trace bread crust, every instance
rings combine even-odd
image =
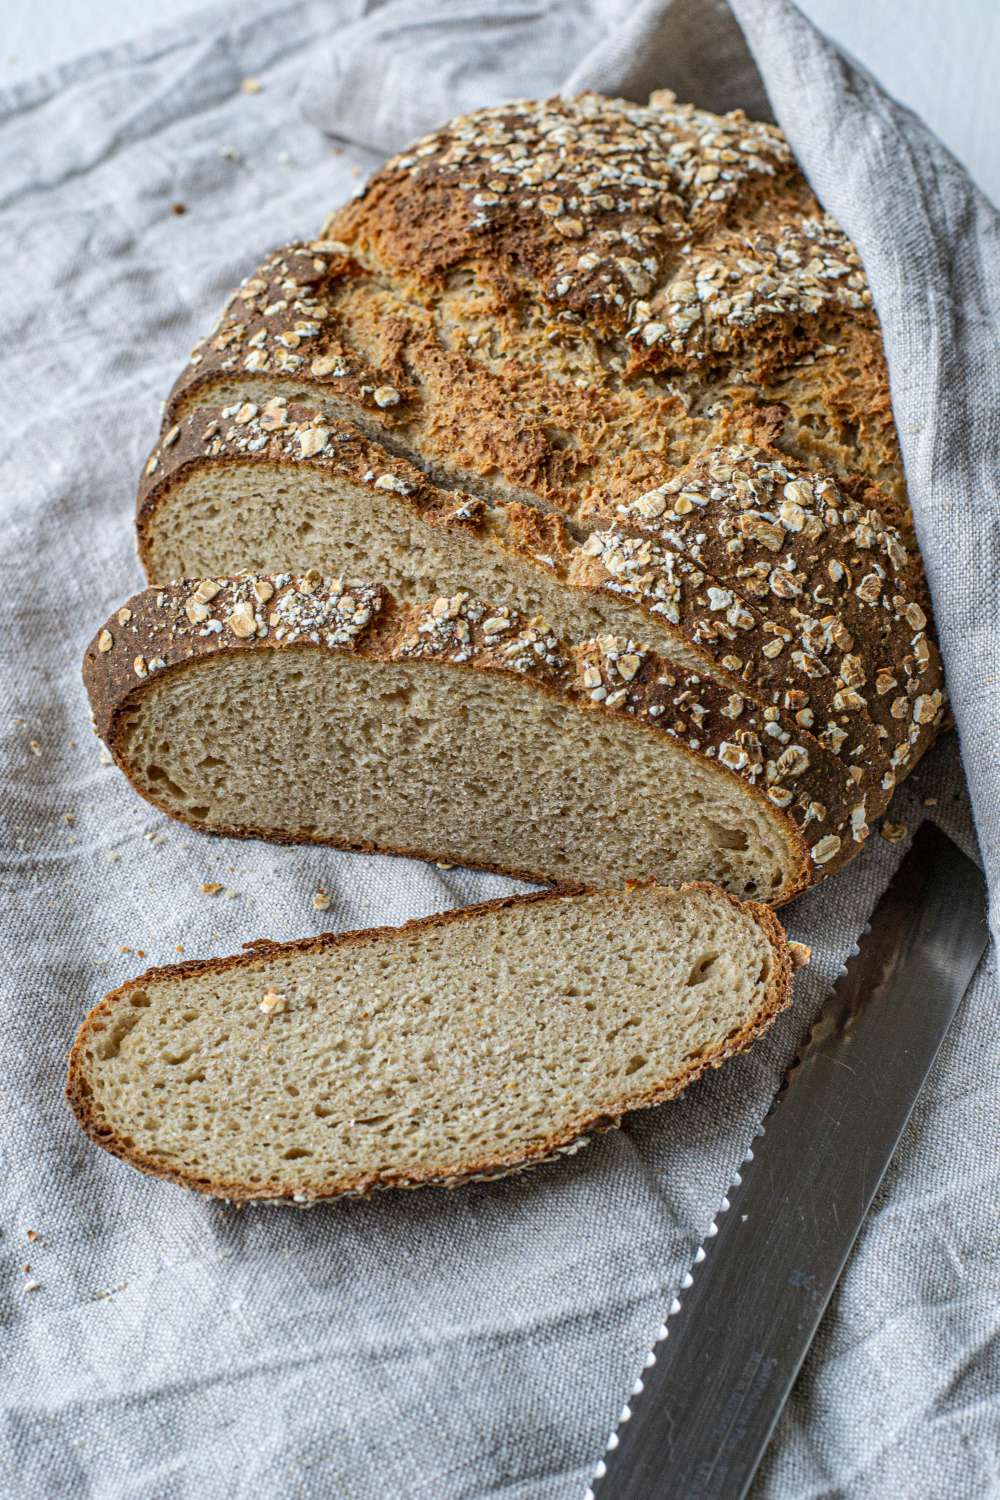
[[[452,122],[380,168],[356,199],[331,216],[321,238],[278,248],[233,295],[216,330],[197,346],[168,403],[167,424],[217,391],[311,396],[359,422],[371,436],[405,445],[436,473],[505,498],[540,498],[571,514],[582,496],[609,493],[617,483],[636,494],[723,437],[728,420],[744,421],[777,400],[787,402],[791,425],[787,448],[877,480],[886,510],[906,507],[878,325],[858,255],[837,226],[822,213],[779,131],[735,114],[719,118],[659,95],[646,106],[591,95],[486,109]]]
[[[735,1035],[709,1050],[670,1078],[623,1098],[621,1111],[613,1115],[597,1112],[579,1118],[525,1152],[484,1155],[459,1173],[427,1170],[357,1174],[296,1188],[274,1181],[259,1186],[219,1180],[194,1180],[189,1174],[173,1170],[126,1143],[121,1134],[101,1124],[87,1079],[86,1051],[94,1030],[133,990],[162,981],[260,966],[271,954],[326,952],[348,946],[385,942],[419,930],[431,930],[510,907],[562,900],[583,893],[580,887],[506,897],[413,920],[398,927],[386,926],[278,943],[263,938],[247,945],[249,953],[153,968],[111,991],[89,1012],[79,1030],[69,1057],[65,1092],[79,1126],[94,1143],[143,1173],[231,1201],[314,1202],[341,1197],[364,1197],[385,1188],[449,1187],[506,1176],[578,1150],[590,1136],[620,1126],[623,1114],[657,1105],[676,1097],[707,1070],[719,1068],[728,1058],[748,1048],[792,1002],[793,962],[784,928],[769,907],[740,900],[707,882],[691,882],[679,889],[701,889],[721,898],[750,917],[767,939],[773,957],[772,970],[760,1008]]]
[[[97,732],[139,793],[171,816],[179,815],[136,784],[123,749],[123,721],[129,707],[165,671],[183,671],[223,652],[288,650],[345,651],[384,663],[427,663],[464,671],[492,671],[514,676],[577,712],[613,713],[647,734],[668,735],[676,751],[735,780],[783,831],[793,866],[773,903],[782,904],[814,881],[834,872],[858,850],[869,833],[865,786],[819,744],[798,744],[780,723],[769,723],[753,704],[633,642],[609,636],[565,646],[543,625],[526,623],[505,605],[494,609],[466,593],[416,606],[398,606],[382,587],[325,579],[318,574],[209,581],[210,605],[198,605],[199,584],[174,585],[136,594],[96,635],[85,655],[84,676]],[[325,842],[341,848],[358,846],[288,830],[216,826],[212,831],[232,837],[266,837],[276,842]],[[548,883],[552,872],[504,869],[498,872]],[[379,848],[382,852],[441,858],[442,851]],[[344,599],[349,601],[350,624],[342,627]]]
[[[790,666],[807,677],[825,666],[836,686],[835,700],[865,712],[882,734],[890,770],[887,788],[912,769],[934,738],[945,714],[944,671],[924,606],[925,594],[918,555],[870,503],[870,488],[856,480],[839,487],[833,476],[801,472],[773,448],[744,442],[703,454],[663,485],[614,506],[613,513],[625,528],[650,534],[669,547],[689,552],[700,564],[724,578],[734,592],[766,614],[763,628],[772,640],[787,642]]]

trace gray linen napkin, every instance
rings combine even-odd
[[[157,426],[158,400],[232,284],[274,243],[310,232],[384,152],[461,107],[586,83],[641,93],[663,84],[712,106],[766,109],[759,79],[726,12],[712,5],[638,3],[422,5],[267,1],[199,14],[184,25],[0,93],[0,280],[2,728],[3,1135],[0,1492],[21,1498],[342,1500],[568,1500],[582,1491],[649,1341],[799,1041],[901,852],[876,836],[847,874],[786,912],[793,934],[816,948],[794,1009],[762,1044],[671,1106],[635,1120],[567,1162],[504,1182],[291,1212],[227,1207],[139,1177],[79,1139],[60,1096],[65,1053],[81,1014],[104,990],[153,961],[233,951],[245,940],[403,919],[510,889],[512,882],[400,860],[203,839],[155,815],[98,758],[77,673],[91,628],[140,581],[129,528],[135,476]],[[997,873],[997,768],[996,219],[917,122],[848,69],[783,0],[737,3],[775,110],[825,202],[860,244],[886,330],[896,404],[987,867]],[[986,1495],[998,1491],[996,1149],[995,971],[990,959],[971,990],[872,1213],[758,1481],[758,1494],[777,1497]],[[954,737],[946,737],[903,791],[893,815],[913,827],[933,797],[933,813],[968,850],[976,846]],[[236,895],[205,896],[200,885],[215,879]],[[333,903],[318,914],[310,897],[322,885]]]

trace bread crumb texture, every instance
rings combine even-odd
[[[579,1147],[589,1133],[618,1123],[623,1113],[671,1098],[702,1072],[748,1044],[789,1001],[791,966],[783,931],[768,909],[739,903],[711,886],[672,891],[648,884],[623,890],[508,899],[390,929],[257,947],[248,955],[151,971],[109,995],[84,1021],[70,1060],[68,1094],[82,1125],[97,1142],[141,1169],[229,1198],[314,1199],[396,1185],[447,1184],[501,1174]]]

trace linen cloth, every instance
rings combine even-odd
[[[860,247],[886,334],[896,412],[996,914],[1000,807],[997,571],[1000,566],[997,409],[1000,260],[996,215],[919,123],[843,62],[785,0],[733,0],[768,90],[721,6],[604,0],[559,4],[268,0],[219,11],[0,93],[0,387],[4,442],[0,451],[4,1004],[0,1200],[3,1299],[0,1494],[96,1500],[327,1500],[565,1500],[581,1494],[654,1333],[809,1023],[903,850],[875,836],[849,871],[783,913],[793,935],[815,947],[792,1010],[757,1047],[668,1107],[636,1118],[570,1160],[506,1181],[293,1211],[228,1207],[140,1177],[81,1139],[61,1098],[65,1054],[85,1008],[148,963],[236,951],[243,941],[404,919],[514,889],[512,881],[403,860],[205,839],[157,815],[99,758],[78,676],[90,632],[141,581],[130,531],[135,478],[158,425],[158,401],[229,290],[275,243],[311,233],[381,155],[460,108],[591,85],[639,96],[660,85],[714,108],[773,109],[823,201]],[[983,963],[899,1148],[757,1479],[754,1494],[769,1497],[982,1496],[999,1494],[996,962]],[[976,843],[954,734],[946,736],[900,793],[891,815],[913,829],[927,809],[972,853]],[[207,897],[199,887],[215,879],[235,896]],[[319,886],[332,897],[322,914],[310,902]]]

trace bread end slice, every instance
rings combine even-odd
[[[260,941],[242,955],[151,970],[111,992],[86,1016],[68,1062],[67,1097],[81,1127],[99,1146],[144,1172],[229,1200],[313,1201],[390,1187],[445,1186],[502,1175],[575,1151],[594,1133],[618,1125],[623,1114],[672,1099],[705,1071],[750,1045],[791,1000],[792,959],[783,929],[770,908],[738,900],[708,883],[671,889],[650,882],[614,891],[541,893],[451,911],[407,924],[280,944]]]

